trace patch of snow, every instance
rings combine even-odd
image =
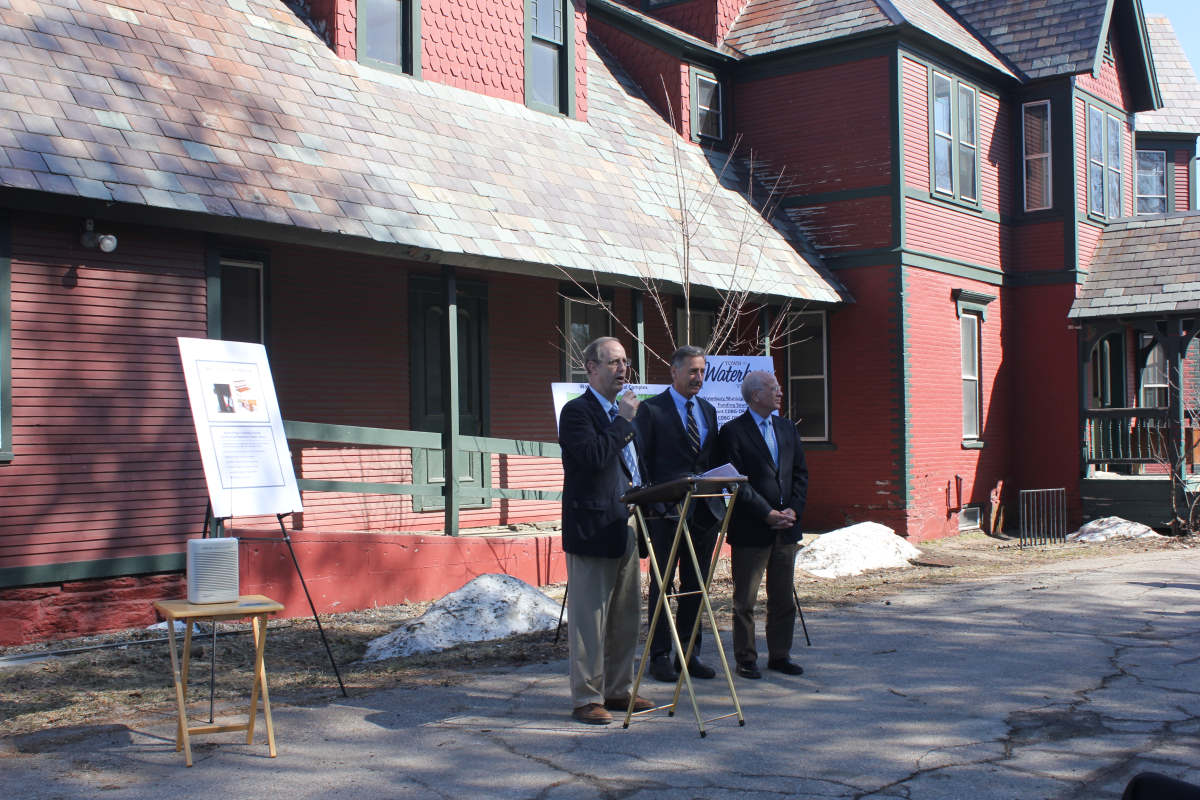
[[[1110,516],[1091,521],[1083,526],[1077,531],[1067,536],[1067,541],[1092,542],[1101,542],[1120,539],[1165,538],[1146,525],[1114,516]]]
[[[558,624],[560,605],[532,586],[518,579],[503,574],[489,574],[475,578],[456,591],[438,600],[418,618],[404,623],[391,632],[369,642],[363,660],[370,662],[395,657],[440,651],[461,643],[494,640],[517,634],[554,629]]]
[[[149,631],[160,631],[164,633],[167,631],[167,622],[163,621],[145,627]],[[175,632],[179,634],[186,634],[186,621],[176,620],[174,622]],[[208,628],[202,628],[200,623],[193,623],[193,636],[206,631]]]
[[[920,557],[921,552],[889,528],[879,523],[865,522],[820,535],[816,540],[799,551],[796,560],[796,567],[818,577],[829,578],[856,575],[868,570],[907,566],[911,560]]]

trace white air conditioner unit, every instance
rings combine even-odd
[[[232,537],[214,538],[189,539],[187,545],[187,572],[188,602],[196,604],[237,602],[239,594],[238,539]]]

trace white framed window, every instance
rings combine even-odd
[[[962,384],[962,434],[964,439],[980,439],[981,398],[980,383],[980,315],[969,311],[965,311],[959,315],[960,329],[961,376]]]
[[[1087,110],[1088,210],[1091,214],[1110,219],[1122,217],[1122,176],[1123,172],[1122,143],[1124,124],[1121,119],[1094,106],[1089,105]]]
[[[714,75],[692,68],[691,73],[691,128],[693,141],[703,138],[719,140],[724,139],[723,126],[723,102],[721,85]]]
[[[791,316],[787,338],[787,412],[804,441],[826,441],[830,439],[830,405],[828,371],[828,336],[827,315],[825,311],[796,312]]]
[[[1024,208],[1026,212],[1049,209],[1052,205],[1052,195],[1050,101],[1045,100],[1026,103],[1022,107],[1022,146],[1024,170]]]
[[[612,329],[612,321],[609,305],[582,298],[563,297],[563,330],[564,334],[563,361],[564,380],[571,382],[586,382],[588,378],[582,355],[585,348],[593,340],[599,337],[611,335]]]
[[[1138,215],[1167,213],[1168,208],[1167,201],[1166,152],[1157,150],[1138,150],[1136,154],[1136,211]]]
[[[265,343],[264,263],[255,261],[222,258],[220,262],[220,338],[224,340],[258,343]]]
[[[935,192],[973,203],[978,202],[978,145],[977,140],[978,118],[977,89],[954,78],[936,71],[931,71],[931,154],[932,186]]]
[[[1168,406],[1168,390],[1169,384],[1165,354],[1162,344],[1154,342],[1154,337],[1148,334],[1140,334],[1140,348],[1150,348],[1140,374],[1139,406],[1145,408],[1164,408]]]

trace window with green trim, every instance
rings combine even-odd
[[[1166,152],[1161,150],[1138,150],[1136,154],[1136,213],[1142,215],[1167,213],[1168,208],[1166,169]]]
[[[930,102],[931,136],[931,182],[933,193],[972,203],[978,203],[978,90],[954,77],[932,70]]]
[[[1090,214],[1109,219],[1122,217],[1122,175],[1123,171],[1122,146],[1123,121],[1115,115],[1110,114],[1095,106],[1088,106],[1087,118],[1088,196],[1088,210]]]
[[[803,441],[828,441],[830,437],[830,407],[828,369],[828,333],[826,311],[807,311],[794,313],[790,319],[786,348],[787,378],[787,415],[795,424]]]
[[[420,11],[420,0],[357,0],[356,12],[357,16],[356,44],[358,62],[390,70],[419,75]]]
[[[220,263],[220,284],[221,340],[259,343],[265,343],[263,262],[223,258]]]
[[[579,297],[563,297],[563,329],[565,336],[563,351],[564,358],[563,367],[564,380],[571,382],[587,382],[588,378],[582,355],[587,345],[598,337],[612,335],[612,320],[611,305],[607,302],[599,302]]]
[[[532,108],[553,113],[570,114],[573,95],[573,7],[565,0],[526,0],[525,75],[525,93],[526,105]]]
[[[722,86],[714,75],[692,68],[690,85],[691,105],[691,135],[693,140],[708,139],[719,140],[723,139],[723,105]]]
[[[1052,204],[1050,110],[1050,101],[1044,100],[1023,104],[1022,109],[1022,145],[1024,168],[1024,208],[1026,212],[1049,209]]]

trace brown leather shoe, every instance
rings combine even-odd
[[[575,720],[586,724],[599,725],[606,725],[612,723],[612,717],[608,710],[602,705],[598,703],[588,703],[573,710],[572,715]]]
[[[629,706],[629,697],[622,698],[605,698],[604,707],[611,711],[625,712]],[[635,696],[633,704],[633,711],[636,712],[646,711],[654,708],[654,704],[650,701],[640,696]]]

